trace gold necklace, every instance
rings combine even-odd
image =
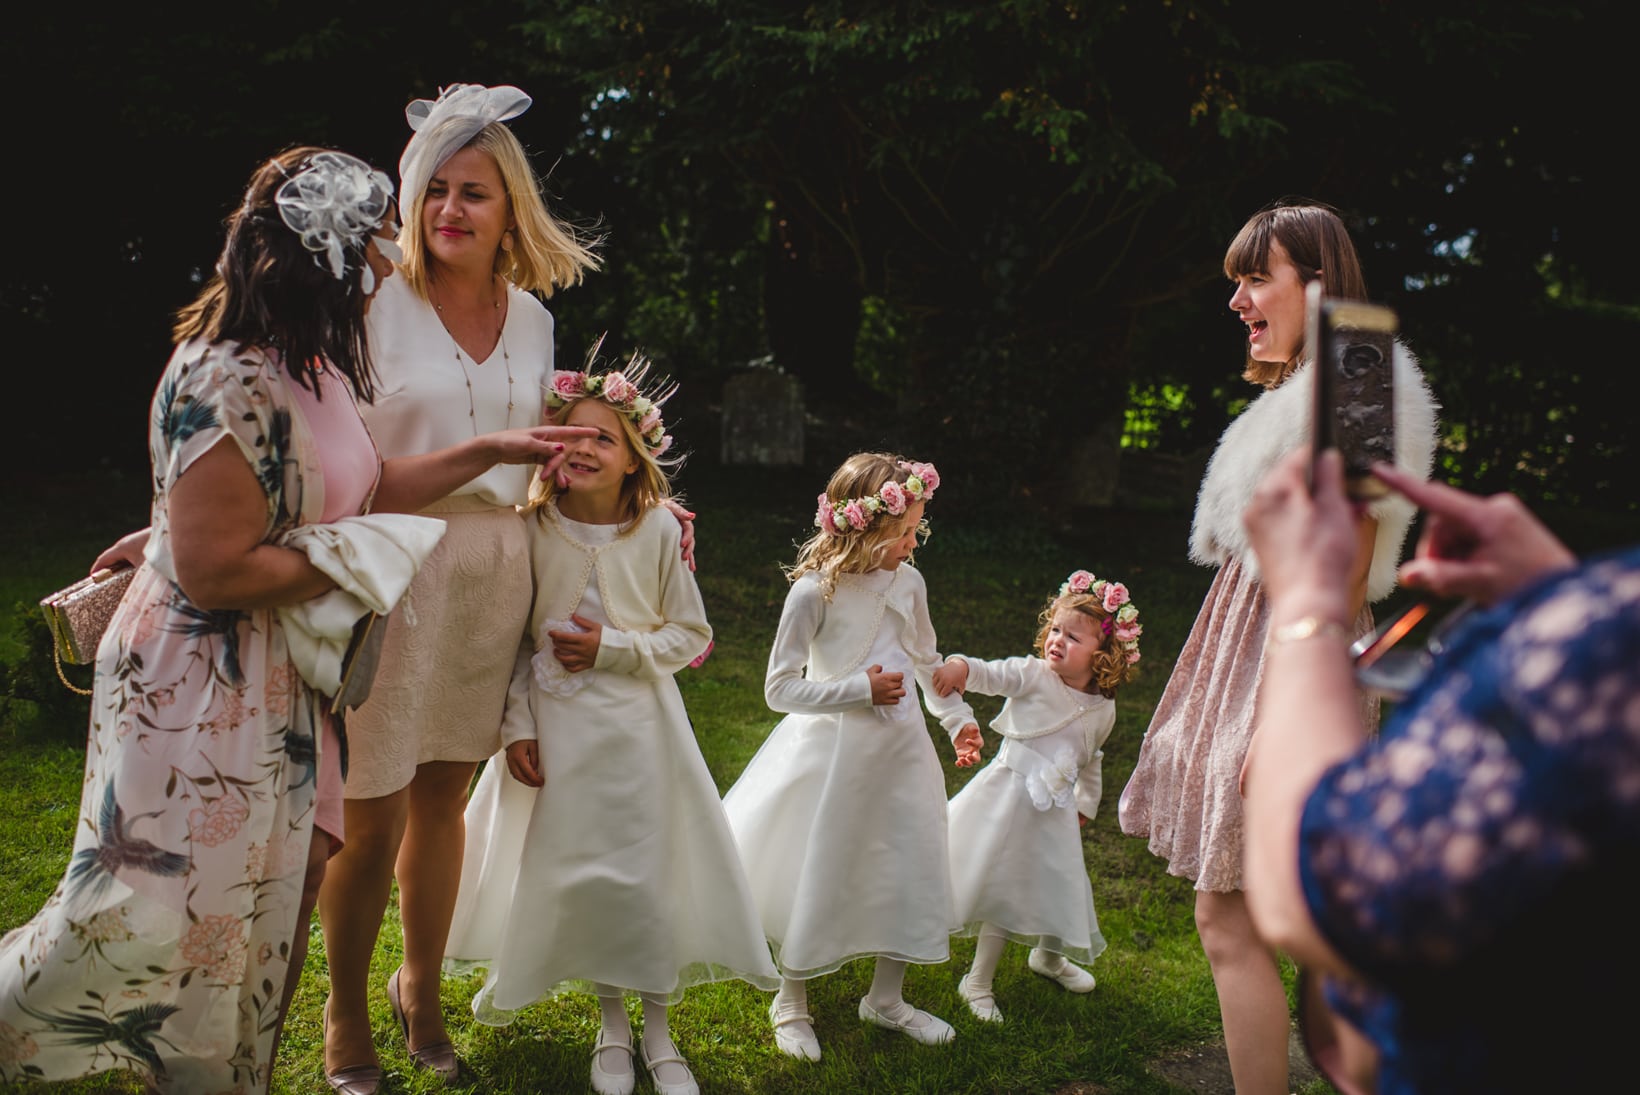
[[[442,305],[433,295],[433,283],[430,277],[428,283],[429,294],[434,304],[437,317],[451,339],[455,358],[464,375],[469,402],[470,425],[474,436],[478,436],[472,380],[460,345],[448,327]],[[514,407],[514,378],[510,368],[510,358],[505,341],[504,328],[504,316],[500,315],[501,301],[494,293],[494,282],[492,278],[492,295],[493,307],[497,314],[497,344],[503,356],[508,385],[507,418],[507,427],[511,428],[511,418]],[[475,361],[473,367],[479,367],[482,363]]]

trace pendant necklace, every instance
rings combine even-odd
[[[468,370],[467,359],[445,320],[443,307],[435,297],[433,301],[436,313],[447,334],[451,338],[456,360],[463,373],[468,396],[470,424],[475,438],[479,433],[476,421],[476,407],[471,376]],[[497,325],[497,347],[503,355],[508,387],[507,414],[507,427],[511,428],[511,419],[514,406],[514,378],[510,368],[510,356],[507,350],[504,331],[504,316],[500,315],[501,302],[498,296],[493,296],[493,307],[496,313]],[[432,295],[432,280],[428,279],[429,295]],[[482,363],[475,360],[473,366],[478,368]],[[494,286],[492,279],[492,294]]]

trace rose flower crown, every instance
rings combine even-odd
[[[671,448],[674,438],[666,432],[661,411],[661,406],[677,392],[678,385],[667,380],[648,378],[650,360],[635,351],[623,369],[593,372],[593,364],[603,341],[601,336],[589,352],[587,368],[581,371],[555,371],[545,393],[545,406],[554,411],[582,398],[599,398],[631,421],[651,457],[658,458]]]
[[[1104,634],[1113,638],[1121,648],[1128,664],[1136,664],[1140,659],[1138,641],[1143,629],[1138,620],[1138,610],[1131,602],[1127,588],[1121,583],[1098,578],[1088,570],[1077,570],[1059,587],[1058,598],[1074,594],[1084,594],[1099,599],[1108,616],[1101,624]]]
[[[879,514],[886,513],[890,516],[900,516],[915,502],[929,500],[941,480],[933,464],[899,460],[898,466],[911,473],[903,484],[890,479],[873,495],[833,503],[824,492],[820,494],[814,524],[829,534],[840,535],[865,529]]]

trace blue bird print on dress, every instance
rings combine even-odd
[[[123,810],[116,800],[114,782],[106,784],[103,802],[98,815],[98,844],[75,853],[67,874],[67,882],[71,888],[91,887],[95,893],[105,888],[119,869],[130,868],[165,877],[175,877],[186,873],[191,866],[191,857],[166,850],[151,842],[130,835],[129,824],[143,817],[157,816],[157,811],[127,820]]]
[[[161,1077],[167,1071],[154,1043],[159,1040],[175,1051],[175,1046],[157,1035],[166,1019],[181,1010],[177,1005],[156,1003],[139,1004],[124,1011],[108,1014],[104,1000],[102,1014],[90,1014],[90,1005],[82,1005],[86,1013],[48,1012],[37,1010],[20,1001],[17,1006],[28,1014],[48,1024],[52,1034],[63,1036],[66,1044],[78,1046],[104,1046],[120,1061],[139,1065]]]

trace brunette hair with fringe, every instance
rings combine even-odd
[[[1039,627],[1033,646],[1034,654],[1043,658],[1046,639],[1054,616],[1061,611],[1077,612],[1089,617],[1101,627],[1102,644],[1091,660],[1093,672],[1089,687],[1107,698],[1114,698],[1118,687],[1137,677],[1138,665],[1128,663],[1125,653],[1106,628],[1106,620],[1114,625],[1114,615],[1105,609],[1101,597],[1090,592],[1079,593],[1069,592],[1051,597],[1038,618]]]
[[[513,249],[497,249],[493,270],[522,290],[550,298],[556,289],[579,285],[586,272],[599,270],[602,261],[596,250],[603,243],[603,235],[584,233],[550,212],[541,193],[541,184],[520,141],[503,122],[491,122],[463,147],[476,149],[490,156],[500,172],[513,223]],[[426,243],[421,222],[426,190],[416,195],[401,195],[401,203],[406,203],[400,243],[405,257],[400,269],[411,287],[426,301],[428,276]],[[443,163],[431,173],[436,177]]]
[[[1367,286],[1358,253],[1338,211],[1329,205],[1291,196],[1267,205],[1247,221],[1227,248],[1223,265],[1225,276],[1232,280],[1247,274],[1268,274],[1271,242],[1278,241],[1294,263],[1303,285],[1321,277],[1327,296],[1340,299],[1367,300]],[[1243,378],[1268,389],[1278,387],[1294,370],[1308,349],[1301,346],[1298,357],[1286,362],[1265,362],[1247,358]]]
[[[368,297],[361,291],[361,273],[367,262],[363,254],[348,249],[345,277],[338,279],[316,262],[298,234],[285,224],[274,200],[279,188],[314,156],[332,149],[299,145],[262,162],[251,177],[241,202],[226,220],[226,241],[212,276],[195,299],[176,313],[171,336],[179,343],[198,336],[212,342],[232,342],[273,351],[293,380],[318,393],[317,367],[321,362],[345,377],[356,397],[367,404],[373,399],[375,378],[365,337],[364,319]]]
[[[894,518],[885,514],[862,529],[842,528],[835,533],[819,528],[800,546],[796,562],[785,571],[789,582],[811,571],[817,572],[825,600],[831,601],[839,574],[863,574],[877,569],[889,545],[905,534],[905,514]],[[825,496],[835,503],[875,495],[888,480],[904,483],[913,473],[901,455],[881,452],[862,452],[850,456],[835,470],[826,484]]]

